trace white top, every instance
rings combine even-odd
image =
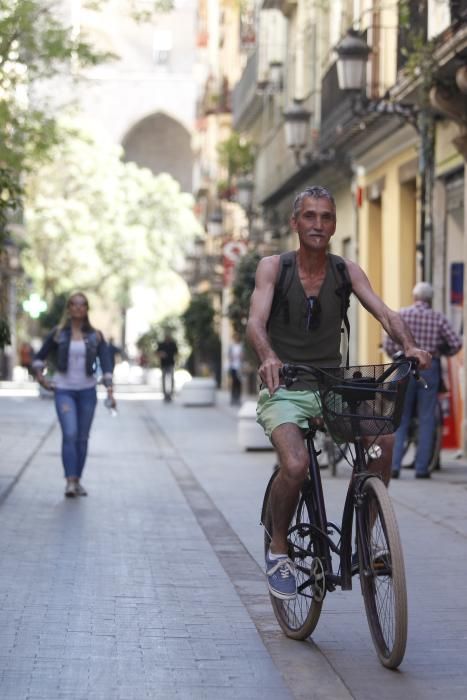
[[[54,381],[56,388],[61,389],[81,390],[91,388],[96,386],[96,377],[86,375],[86,348],[84,340],[71,340],[70,343],[68,358],[68,365],[66,373],[58,372],[54,375]]]
[[[235,342],[230,345],[228,354],[229,358],[229,369],[241,370],[243,359],[243,347],[241,343],[235,343]]]

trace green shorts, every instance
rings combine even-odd
[[[308,429],[308,420],[313,417],[318,417],[322,415],[321,403],[318,391],[306,390],[291,390],[280,388],[271,396],[268,389],[264,388],[260,390],[257,407],[257,421],[263,428],[269,440],[274,429],[283,423],[294,423],[304,430]]]

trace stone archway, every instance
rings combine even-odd
[[[193,155],[191,147],[191,135],[181,123],[163,113],[158,112],[143,119],[132,127],[123,140],[124,160],[133,162],[142,167],[147,167],[156,175],[164,172],[168,173],[179,182],[182,191],[192,192],[193,186]]]

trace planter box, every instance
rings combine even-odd
[[[241,447],[246,450],[272,450],[274,449],[270,441],[266,436],[261,426],[256,421],[256,401],[246,401],[242,406],[238,412],[238,422],[237,429],[238,441]]]
[[[184,406],[203,406],[214,405],[216,401],[216,392],[217,386],[216,381],[212,378],[207,378],[195,377],[184,383],[179,394],[181,402]]]

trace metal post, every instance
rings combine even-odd
[[[434,173],[434,125],[433,118],[426,109],[421,109],[419,115],[420,148],[419,155],[419,173],[421,182],[420,189],[421,194],[420,225],[421,274],[422,279],[431,283],[433,275],[432,253],[433,245],[433,227],[432,204]]]

